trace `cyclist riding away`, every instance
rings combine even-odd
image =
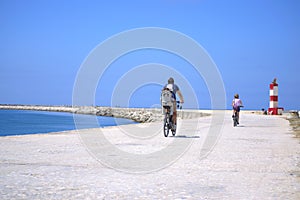
[[[239,124],[239,119],[240,107],[244,106],[242,104],[242,102],[239,98],[239,94],[235,94],[234,97],[233,102],[232,100],[233,111],[233,115],[232,117],[234,117],[236,112],[237,115],[237,124]]]
[[[182,94],[178,86],[174,83],[174,80],[171,76],[168,80],[168,84],[165,85],[163,89],[167,89],[171,91],[172,92],[173,100],[173,115],[172,120],[174,127],[175,131],[176,130],[177,120],[176,97],[176,95],[177,93],[180,99],[180,103],[182,104],[184,103],[184,99]]]

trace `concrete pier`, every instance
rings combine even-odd
[[[162,131],[162,123],[158,122],[105,128],[35,135],[0,137],[0,188],[1,199],[229,199],[300,199],[300,150],[299,139],[294,137],[288,121],[278,116],[271,116],[241,113],[240,126],[234,128],[232,125],[231,112],[227,111],[225,116],[221,131],[214,145],[205,157],[200,156],[203,149],[203,143],[209,139],[209,132],[212,123],[212,116],[189,119],[179,119],[178,132],[175,137],[164,137]],[[128,163],[122,163],[117,157],[119,152],[134,156],[141,160],[150,155],[158,155],[150,157],[147,164],[153,165],[153,170],[138,173],[134,173],[134,169],[145,166],[137,162],[130,162],[130,156],[128,158]],[[171,157],[169,163],[156,170],[154,165],[165,161]],[[104,136],[106,143],[97,140],[96,134]],[[98,141],[101,154],[97,155],[95,148]],[[119,151],[108,151],[109,148],[115,148]],[[109,160],[101,159],[104,154]],[[185,144],[188,148],[180,148]]]

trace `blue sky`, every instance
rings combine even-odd
[[[230,103],[234,94],[238,92],[247,109],[255,109],[268,108],[270,82],[276,77],[279,84],[279,105],[287,109],[300,109],[300,75],[300,11],[300,1],[294,0],[254,0],[248,1],[196,0],[106,1],[26,1],[0,0],[0,104],[40,104],[71,105],[74,82],[81,65],[91,52],[102,42],[115,35],[131,29],[147,27],[158,27],[174,30],[186,35],[194,40],[203,47],[217,66],[223,80],[227,99],[227,108],[230,108]],[[101,79],[95,93],[95,105],[112,106],[113,90],[122,76],[138,66],[149,63],[160,63],[174,69],[189,81],[199,101],[198,107],[207,109],[211,108],[210,94],[203,78],[195,73],[189,63],[175,55],[157,50],[142,50],[124,55],[117,60],[113,62]],[[158,105],[161,85],[156,83],[138,86],[125,101],[121,106],[140,107],[153,107]],[[186,107],[196,106],[189,101],[190,97],[183,86],[182,91],[185,95]],[[142,75],[135,79],[144,79]]]

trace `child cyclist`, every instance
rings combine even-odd
[[[235,94],[234,97],[233,102],[232,100],[233,114],[232,118],[233,117],[234,117],[236,111],[237,115],[237,124],[239,124],[239,119],[240,107],[244,106],[243,105],[242,102],[239,98],[239,94]]]

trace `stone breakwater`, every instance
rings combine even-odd
[[[289,122],[292,129],[295,134],[296,137],[299,138],[300,138],[300,119],[299,115],[300,111],[292,110],[290,111],[289,112],[289,113],[286,118]]]
[[[77,114],[84,114],[102,116],[130,119],[134,121],[142,123],[153,122],[162,120],[163,117],[161,109],[143,108],[120,108],[110,107],[88,106],[51,106],[29,105],[0,105],[0,109],[21,110],[47,111],[54,112],[67,112]],[[206,116],[208,116],[211,114],[208,112],[204,112],[196,110],[178,110],[178,116],[183,119],[188,119]]]

